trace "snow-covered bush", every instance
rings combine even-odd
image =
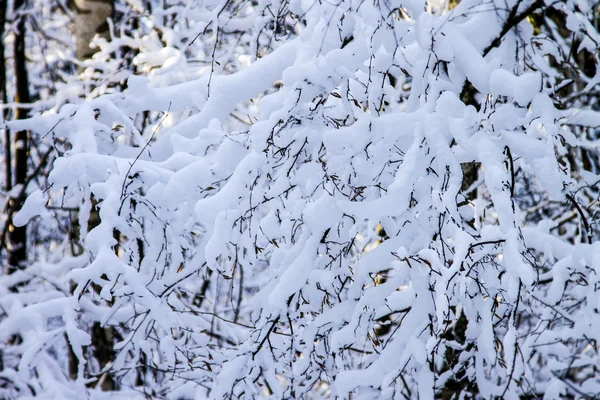
[[[15,294],[2,287],[0,341],[8,349],[22,346],[16,361],[0,373],[11,396],[50,398],[362,398],[591,398],[600,392],[598,341],[600,337],[600,250],[595,226],[598,207],[597,96],[598,9],[581,1],[464,0],[450,4],[420,1],[228,1],[158,7],[137,23],[144,36],[115,36],[92,61],[99,68],[125,47],[140,51],[132,60],[138,74],[128,73],[126,88],[109,92],[11,126],[29,128],[60,148],[46,187],[30,195],[16,222],[53,218],[62,209],[77,209],[76,233],[67,235],[25,269],[0,279],[5,287],[22,286]],[[105,367],[95,358],[91,338],[94,326],[111,327],[114,355]],[[101,383],[108,375],[116,382],[114,392],[100,392]],[[68,353],[76,362],[76,380],[69,377]],[[74,239],[82,251],[70,251]],[[96,209],[100,221],[89,222]]]

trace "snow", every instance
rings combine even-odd
[[[466,381],[459,397],[554,399],[598,392],[598,299],[600,252],[597,229],[599,172],[597,131],[600,121],[595,97],[598,37],[592,17],[596,9],[583,1],[543,3],[558,16],[539,25],[529,16],[504,33],[504,25],[535,2],[531,1],[452,2],[415,0],[397,4],[346,0],[333,3],[298,0],[214,1],[164,5],[152,2],[121,5],[137,23],[96,43],[100,51],[46,103],[56,107],[34,117],[0,126],[31,131],[30,167],[36,168],[46,148],[51,156],[32,180],[7,192],[6,220],[28,228],[28,260],[12,273],[0,273],[0,342],[7,364],[0,376],[25,398],[77,398],[255,399],[272,398],[438,398],[451,382]],[[113,331],[109,364],[94,355],[98,331]],[[110,375],[119,383],[112,392],[102,391],[97,380]],[[24,189],[28,196],[14,215],[10,201]],[[591,56],[587,68],[574,52],[585,48]],[[31,6],[33,15],[45,15],[46,1]],[[126,62],[119,57],[125,46],[132,50]],[[78,373],[69,375],[69,356]]]

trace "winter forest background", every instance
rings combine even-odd
[[[4,0],[0,2],[1,218],[0,225],[0,399],[506,399],[596,399],[600,397],[600,132],[599,3],[582,0]]]

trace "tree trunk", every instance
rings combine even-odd
[[[75,12],[74,27],[76,38],[76,55],[79,60],[85,60],[91,58],[97,50],[90,48],[89,44],[96,34],[108,40],[109,38],[109,28],[107,19],[112,18],[114,11],[114,0],[75,0],[74,3]]]
[[[25,0],[15,0],[14,8],[17,21],[14,44],[14,70],[16,91],[15,92],[15,101],[17,105],[15,112],[15,119],[23,119],[27,117],[27,110],[19,105],[30,103],[29,82],[26,61],[26,38],[25,15],[22,11],[25,5]],[[12,219],[15,213],[19,211],[22,205],[23,199],[19,198],[11,198],[9,202],[10,210],[10,221],[7,238],[8,260],[11,270],[22,267],[27,257],[26,237],[26,227],[17,227],[12,224]],[[28,131],[17,131],[14,138],[14,166],[15,172],[14,181],[15,185],[25,185],[27,176],[28,140]]]
[[[2,105],[8,104],[7,85],[6,60],[6,52],[4,40],[0,40],[0,101]],[[7,127],[4,130],[5,150],[5,189],[8,193],[12,188],[12,162],[10,140],[10,132]],[[0,12],[0,37],[5,38],[6,10],[6,6]],[[4,108],[2,111],[2,120],[5,121],[8,117],[8,109]]]
[[[76,56],[81,61],[90,59],[97,50],[88,46],[96,34],[108,40],[110,40],[108,19],[113,17],[114,11],[114,0],[75,0],[73,4],[75,13],[74,24],[74,29],[76,37]],[[114,332],[112,327],[104,328],[96,321],[91,328],[91,337],[94,356],[102,369],[114,361]],[[116,385],[110,373],[106,373],[100,377],[99,382],[90,385],[97,384],[102,390],[107,391],[116,390]],[[98,211],[94,208],[88,222],[88,229],[92,229],[100,223]],[[71,375],[76,374],[77,362],[75,355],[71,353],[69,357],[69,368]],[[74,225],[73,230],[77,231],[78,227]]]
[[[0,40],[0,104],[4,105],[7,104],[7,94],[6,89],[7,85],[6,81],[7,77],[6,70],[6,57],[4,40]],[[4,127],[5,143],[5,189],[8,193],[12,187],[12,173],[10,139],[10,133],[8,129]],[[0,11],[0,38],[5,38],[6,7],[3,7]],[[3,349],[0,347],[0,371],[4,371],[4,358]],[[2,118],[3,122],[7,119],[8,115],[7,109],[2,109]]]

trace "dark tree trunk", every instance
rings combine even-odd
[[[0,104],[4,105],[7,104],[7,94],[6,90],[7,86],[6,61],[6,57],[4,40],[0,40]],[[5,127],[5,190],[8,192],[12,187],[12,174],[10,140],[10,131]],[[4,38],[5,34],[6,12],[6,7],[3,7],[0,11],[0,38]],[[4,362],[3,351],[0,347],[0,371],[4,371]],[[4,121],[8,118],[8,113],[6,109],[3,109],[2,114],[2,120]]]
[[[97,322],[93,325],[91,334],[94,347],[94,355],[99,364],[103,367],[114,361],[114,333],[113,328],[104,328]],[[98,385],[102,390],[106,391],[115,390],[115,383],[111,374],[109,373],[101,376]]]
[[[0,40],[0,101],[2,105],[8,104],[7,83],[6,60],[6,52],[4,40]],[[5,127],[4,137],[5,143],[5,189],[7,192],[11,190],[12,186],[12,163],[10,139],[10,131]],[[0,37],[5,38],[6,10],[6,6],[0,10]],[[4,108],[2,111],[2,117],[3,121],[8,120],[8,109]]]
[[[27,110],[19,105],[30,103],[29,82],[26,61],[26,36],[25,15],[23,11],[25,4],[25,0],[15,0],[14,9],[17,20],[14,45],[14,51],[15,101],[17,105],[15,112],[15,119],[23,119],[27,117]],[[10,222],[7,239],[8,249],[8,260],[10,268],[14,270],[22,267],[27,257],[26,236],[26,227],[17,227],[12,224],[12,216],[21,209],[23,198],[10,198]],[[14,185],[25,185],[27,176],[28,140],[28,131],[17,131],[14,136],[14,166],[15,172]]]

